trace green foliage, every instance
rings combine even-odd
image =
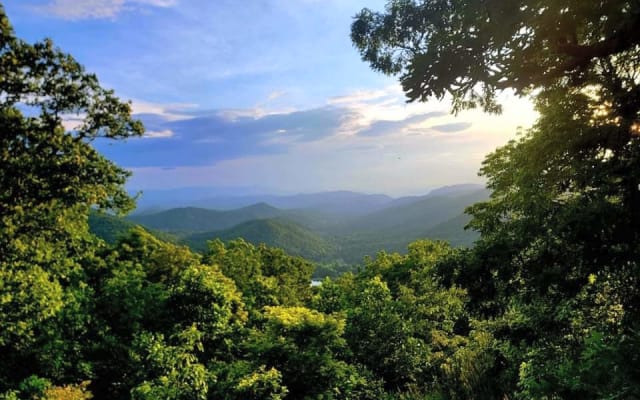
[[[162,335],[149,334],[144,332],[137,336],[134,345],[137,351],[133,358],[143,368],[139,370],[146,379],[133,389],[131,393],[132,399],[137,400],[165,399],[172,400],[206,400],[208,391],[207,374],[206,367],[198,362],[198,358],[194,353],[203,350],[201,342],[202,334],[193,326],[175,335],[170,340],[176,344],[168,344]]]
[[[202,250],[206,248],[206,242],[213,239],[218,239],[227,242],[240,238],[255,245],[264,244],[271,247],[281,248],[290,254],[312,260],[321,261],[330,258],[335,251],[335,245],[328,239],[298,224],[282,219],[259,219],[246,222],[225,230],[194,234],[184,237],[183,241],[195,250]]]
[[[348,324],[345,336],[356,361],[363,364],[383,379],[390,388],[403,388],[422,380],[422,376],[428,366],[428,349],[424,341],[412,335],[410,323],[403,319],[387,286],[378,276],[370,280],[365,280],[356,287],[356,291],[353,295],[353,302],[347,313]]]
[[[91,382],[85,381],[81,383],[76,385],[72,385],[56,386],[48,388],[45,392],[42,398],[44,400],[88,400],[93,398],[92,394],[87,388]]]
[[[481,234],[473,249],[455,253],[435,269],[445,284],[465,287],[470,297],[470,308],[493,339],[487,341],[487,362],[472,355],[473,366],[482,372],[493,362],[486,389],[497,397],[547,398],[634,398],[638,390],[637,379],[631,378],[639,369],[635,357],[623,362],[620,351],[635,342],[640,295],[637,290],[640,224],[640,144],[639,135],[640,104],[638,76],[640,41],[637,35],[640,10],[635,2],[532,1],[500,2],[391,0],[383,14],[363,9],[352,26],[352,38],[365,60],[384,73],[398,74],[410,101],[451,95],[454,111],[479,105],[488,111],[499,111],[495,91],[510,88],[518,94],[535,93],[535,101],[540,117],[532,129],[488,156],[481,171],[493,193],[490,200],[471,207],[471,226]]]
[[[255,333],[250,346],[251,352],[267,364],[273,366],[282,372],[283,382],[292,398],[332,398],[355,399],[377,399],[383,394],[379,383],[353,365],[348,364],[337,357],[345,350],[345,341],[342,337],[345,324],[344,320],[337,316],[328,315],[303,307],[266,307],[265,312],[266,323],[264,332]]]
[[[35,330],[40,324],[56,315],[63,307],[63,289],[58,282],[50,280],[50,275],[40,267],[36,265],[14,270],[3,271],[0,280],[0,289],[2,296],[0,303],[0,346],[4,347],[9,346],[15,351],[27,348],[34,343],[36,335]]]
[[[96,346],[100,359],[94,366],[98,375],[93,384],[103,396],[110,392],[113,397],[124,396],[134,386],[139,384],[140,358],[131,357],[141,351],[139,341],[143,339],[154,344],[153,351],[161,351],[165,336],[179,342],[189,339],[188,345],[198,349],[198,356],[208,360],[217,357],[227,357],[235,340],[247,318],[244,306],[233,282],[222,274],[217,267],[201,264],[200,258],[185,248],[161,241],[139,228],[134,230],[104,256],[110,269],[97,271],[99,294],[97,300],[97,316],[102,318]],[[153,383],[148,382],[139,389],[138,396],[154,396],[164,392],[164,381],[179,378],[158,374],[160,381]],[[193,351],[189,350],[184,357],[193,355]],[[179,351],[180,346],[166,351]],[[174,374],[166,371],[162,374]],[[189,337],[182,337],[190,332]]]
[[[133,203],[122,186],[129,174],[99,154],[89,143],[98,138],[121,139],[142,134],[141,123],[132,119],[130,105],[117,99],[111,91],[101,88],[96,77],[88,73],[70,56],[55,48],[49,39],[32,45],[16,38],[3,9],[0,9],[0,124],[3,133],[0,137],[0,275],[0,352],[6,356],[0,366],[0,392],[16,387],[20,381],[34,375],[60,380],[84,381],[90,373],[90,367],[85,360],[86,325],[91,305],[91,290],[85,281],[84,267],[92,261],[96,248],[87,228],[87,213],[92,206],[119,211],[129,210]],[[62,116],[67,114],[84,115],[84,122],[72,132],[64,130]]]
[[[496,334],[511,344],[505,355],[511,366],[504,371],[512,382],[522,380],[525,396],[548,396],[598,398],[597,393],[586,381],[588,374],[572,372],[572,378],[557,369],[585,363],[581,358],[590,332],[608,332],[608,341],[614,344],[637,329],[636,316],[638,294],[635,290],[638,273],[638,246],[640,215],[638,207],[639,141],[619,120],[593,117],[595,105],[593,94],[582,91],[550,89],[537,98],[541,117],[535,126],[517,141],[513,141],[489,156],[482,169],[494,191],[491,200],[472,207],[473,225],[483,235],[467,261],[476,282],[463,282],[462,270],[458,282],[469,287],[477,305],[489,315],[500,316]],[[632,392],[636,390],[632,380],[621,384]],[[514,365],[525,365],[517,377]],[[490,281],[491,290],[478,287]],[[619,392],[612,389],[605,397]]]
[[[602,67],[601,60],[612,60],[625,52],[637,52],[638,5],[632,1],[616,0],[604,2],[520,0],[507,3],[500,1],[446,1],[388,0],[385,12],[375,12],[365,8],[356,17],[352,25],[351,36],[364,61],[369,62],[372,68],[387,74],[399,75],[404,90],[410,101],[425,101],[433,97],[440,99],[451,96],[455,112],[464,108],[481,107],[488,112],[499,112],[501,108],[496,102],[496,91],[509,88],[521,94],[556,84],[567,85],[581,85],[593,74],[598,74]]]
[[[263,365],[259,370],[254,372],[240,380],[236,387],[236,391],[241,398],[258,400],[262,399],[275,400],[280,400],[285,398],[288,392],[286,388],[281,385],[282,376],[280,372],[274,368],[267,370]]]
[[[246,322],[247,316],[241,297],[232,281],[221,273],[215,266],[200,265],[187,268],[181,271],[178,282],[170,289],[166,308],[172,312],[167,318],[175,324],[174,329],[180,330],[192,325],[202,332],[202,340],[206,347],[206,352],[224,353],[232,346],[234,337]]]
[[[448,357],[469,342],[460,334],[466,334],[468,316],[465,307],[466,300],[465,291],[454,287],[447,288],[440,284],[435,273],[435,265],[452,251],[449,246],[441,242],[420,241],[412,244],[406,256],[382,253],[375,259],[368,260],[365,270],[356,278],[356,285],[349,285],[351,293],[347,301],[347,338],[354,357],[382,377],[388,387],[410,392],[427,393],[436,393],[447,379],[441,370]]]
[[[313,269],[312,264],[300,258],[290,256],[280,249],[269,248],[263,245],[257,247],[241,239],[230,242],[226,245],[219,240],[209,242],[209,252],[206,256],[206,260],[210,263],[219,265],[222,272],[234,280],[248,305],[256,309],[269,305],[300,305],[309,299],[311,294],[310,287],[311,276]]]
[[[223,211],[211,210],[193,207],[181,208],[177,208],[152,214],[134,215],[127,218],[132,221],[152,229],[173,232],[199,232],[225,230],[249,221],[278,217],[283,211],[263,203],[253,205],[233,210]]]
[[[470,208],[471,225],[481,236],[471,249],[454,249],[442,242],[418,241],[409,245],[407,255],[383,252],[365,260],[358,274],[348,273],[311,289],[312,264],[278,249],[237,240],[212,240],[204,257],[137,227],[108,244],[88,233],[92,207],[124,211],[132,204],[122,186],[128,174],[98,154],[89,143],[99,137],[118,139],[141,134],[142,126],[130,118],[130,107],[99,86],[96,78],[48,41],[29,45],[16,38],[0,8],[0,149],[0,387],[0,399],[104,399],[460,399],[533,398],[546,399],[630,399],[640,397],[640,265],[640,103],[638,75],[638,7],[630,2],[505,2],[391,0],[384,15],[364,10],[353,24],[353,38],[366,60],[385,73],[403,73],[403,83],[411,99],[452,94],[455,109],[478,105],[497,112],[494,90],[508,86],[523,94],[537,88],[536,102],[540,117],[534,127],[488,156],[481,171],[492,191],[491,198]],[[386,235],[395,235],[418,214],[440,215],[449,198],[432,203],[419,203],[379,218]],[[71,133],[63,130],[61,114],[85,114],[84,124]],[[294,243],[290,234],[266,221],[243,228],[268,225],[270,235]],[[121,229],[102,214],[105,234]],[[429,227],[460,217],[456,211]]]

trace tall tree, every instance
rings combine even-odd
[[[454,111],[479,106],[490,112],[500,112],[496,91],[510,89],[521,95],[533,95],[540,117],[531,130],[488,156],[481,171],[493,192],[490,201],[471,207],[472,226],[481,232],[481,238],[472,251],[459,253],[439,268],[443,277],[468,289],[472,306],[502,343],[494,382],[507,397],[515,393],[526,398],[634,398],[640,391],[636,379],[640,370],[640,359],[623,355],[640,344],[638,328],[640,301],[638,285],[640,250],[640,50],[640,5],[637,1],[520,0],[508,2],[493,0],[390,0],[384,13],[363,10],[352,25],[352,37],[363,58],[376,70],[398,75],[410,101],[451,96]]]
[[[89,374],[88,367],[79,354],[80,340],[86,326],[91,291],[80,283],[83,278],[83,265],[91,261],[92,254],[86,221],[89,208],[95,206],[121,211],[129,209],[133,204],[123,187],[128,173],[103,157],[90,144],[103,138],[120,139],[143,134],[142,123],[131,119],[131,106],[117,99],[112,92],[101,87],[95,75],[89,74],[69,55],[56,48],[49,39],[31,45],[17,38],[2,7],[0,8],[0,207],[0,353],[7,356],[0,364],[0,391],[14,384],[17,380],[46,369],[51,379],[64,380],[69,370],[78,376]],[[70,116],[79,117],[83,123],[72,129],[65,129],[65,123]]]
[[[596,1],[566,0],[562,1],[540,0],[521,0],[505,2],[498,0],[419,0],[389,0],[385,12],[375,12],[365,8],[358,14],[352,26],[351,38],[363,57],[374,69],[387,74],[398,74],[409,100],[425,100],[432,97],[441,98],[448,94],[452,97],[455,110],[471,107],[480,106],[489,111],[499,111],[495,92],[502,89],[512,89],[521,94],[559,84],[566,86],[583,86],[598,80],[606,73],[628,82],[623,76],[636,73],[629,62],[637,63],[640,40],[640,6],[636,1],[624,0]]]

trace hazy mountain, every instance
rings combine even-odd
[[[263,219],[245,222],[229,229],[195,234],[184,237],[182,241],[194,249],[200,251],[205,250],[207,241],[217,238],[225,242],[240,238],[257,245],[263,243],[269,246],[281,248],[291,254],[318,261],[332,258],[335,252],[334,245],[328,240],[314,232],[300,225],[290,221],[279,219]]]
[[[466,207],[488,198],[489,192],[478,185],[458,185],[436,189],[423,196],[407,197],[393,200],[387,196],[367,195],[350,192],[335,192],[319,194],[270,197],[279,207],[264,203],[260,203],[232,210],[213,210],[193,207],[177,208],[157,213],[131,216],[129,220],[151,229],[174,233],[196,250],[205,250],[207,240],[219,238],[225,241],[241,237],[253,243],[262,243],[283,248],[289,252],[315,260],[330,261],[342,260],[351,263],[360,262],[365,255],[374,256],[379,250],[405,252],[408,244],[415,240],[424,238],[445,240],[456,246],[470,245],[478,236],[476,232],[463,230],[471,218],[463,213]],[[364,215],[357,215],[367,209],[374,210]],[[303,205],[307,208],[285,209]],[[361,210],[355,210],[362,204]]]
[[[197,207],[200,200],[218,197],[223,198],[237,198],[257,195],[259,189],[253,188],[241,188],[235,187],[231,188],[219,187],[184,187],[175,189],[130,191],[130,195],[138,195],[136,214],[141,213],[157,212],[173,208]],[[220,209],[234,209],[261,202],[261,200],[240,204],[232,204],[226,207],[213,207]]]
[[[127,218],[134,222],[153,229],[170,232],[199,232],[226,229],[247,221],[258,219],[271,218],[281,215],[282,211],[267,204],[263,203],[259,203],[250,206],[228,211],[211,210],[193,207],[181,208],[177,208],[157,213],[140,215],[133,215]]]
[[[387,207],[398,207],[408,205],[431,197],[446,196],[456,196],[478,191],[484,189],[484,185],[474,184],[458,184],[437,188],[432,190],[425,195],[417,196],[407,196],[394,199]]]
[[[460,215],[441,223],[429,229],[425,234],[426,237],[440,238],[447,241],[454,246],[471,246],[474,241],[478,239],[479,235],[477,232],[470,229],[464,230],[465,226],[470,222],[471,218],[468,214],[461,214]]]
[[[313,209],[336,214],[363,214],[381,209],[392,202],[392,198],[386,195],[376,194],[366,194],[347,191],[337,191],[333,192],[329,192],[310,194],[302,194],[291,196],[281,197],[273,200],[272,204],[277,207],[288,209]]]
[[[489,194],[488,190],[482,189],[469,192],[430,195],[409,203],[387,208],[335,226],[334,234],[377,232],[389,235],[413,235],[424,234],[428,229],[457,216],[463,213],[466,207],[479,201],[487,200]]]
[[[367,194],[348,191],[337,191],[289,195],[273,195],[239,194],[229,195],[211,188],[187,188],[162,191],[144,191],[138,200],[138,206],[134,215],[156,213],[162,210],[193,207],[220,210],[232,210],[249,206],[258,203],[266,203],[274,207],[282,209],[310,209],[327,213],[343,215],[361,215],[384,208],[394,200],[390,196],[379,194]]]
[[[394,198],[381,194],[368,194],[349,191],[333,191],[291,195],[255,194],[249,189],[199,188],[185,188],[157,191],[144,191],[137,202],[138,206],[133,215],[148,215],[175,208],[187,208],[191,207],[209,209],[221,211],[228,211],[246,207],[259,203],[265,203],[282,210],[299,210],[319,212],[330,218],[337,216],[350,218],[364,215],[387,208],[407,205],[431,197],[443,195],[458,195],[482,189],[482,185],[472,184],[462,184],[438,188],[425,195]]]
[[[436,239],[448,241],[455,246],[468,246],[478,237],[474,231],[465,231],[464,226],[469,222],[469,216],[463,214],[465,208],[479,201],[487,200],[489,193],[485,189],[468,192],[464,192],[458,195],[454,194],[426,196],[419,200],[405,205],[390,207],[383,210],[366,215],[355,220],[337,225],[332,228],[332,234],[340,238],[338,242],[339,246],[336,257],[350,263],[357,262],[367,255],[372,256],[382,250],[389,252],[405,252],[408,244],[418,239]]]
[[[427,196],[431,197],[442,196],[457,196],[465,194],[479,191],[485,189],[484,185],[476,184],[459,184],[453,185],[445,186],[434,189],[429,192]]]

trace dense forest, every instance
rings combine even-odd
[[[409,101],[450,100],[454,111],[477,107],[489,112],[501,112],[497,94],[504,89],[534,100],[540,117],[532,128],[487,156],[480,173],[487,179],[490,198],[468,208],[470,227],[480,234],[471,248],[456,248],[439,241],[415,241],[404,255],[382,252],[361,262],[360,270],[310,287],[313,264],[280,249],[238,240],[209,242],[201,254],[137,226],[107,243],[88,230],[91,213],[126,214],[134,205],[124,188],[129,173],[102,156],[91,144],[143,135],[143,124],[131,118],[131,106],[100,85],[97,78],[48,40],[30,44],[18,38],[0,7],[0,392],[4,399],[640,399],[640,45],[640,5],[634,1],[560,1],[390,0],[383,12],[364,10],[353,21],[351,39],[365,62],[379,72],[398,76]],[[82,115],[84,123],[70,132],[62,126],[65,114]]]

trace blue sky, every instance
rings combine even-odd
[[[49,36],[62,49],[69,52],[122,98],[132,100],[135,115],[143,121],[148,131],[145,137],[116,143],[99,143],[98,148],[117,163],[132,170],[131,189],[162,189],[203,186],[250,188],[277,193],[307,192],[344,189],[396,195],[425,192],[428,188],[449,184],[480,181],[476,173],[485,154],[514,136],[518,125],[528,126],[535,117],[528,102],[505,95],[506,113],[497,117],[469,111],[452,117],[447,103],[407,104],[395,79],[371,71],[352,46],[348,34],[353,15],[362,8],[382,9],[385,2],[376,0],[132,0],[10,0],[3,3],[19,37],[32,42]]]

